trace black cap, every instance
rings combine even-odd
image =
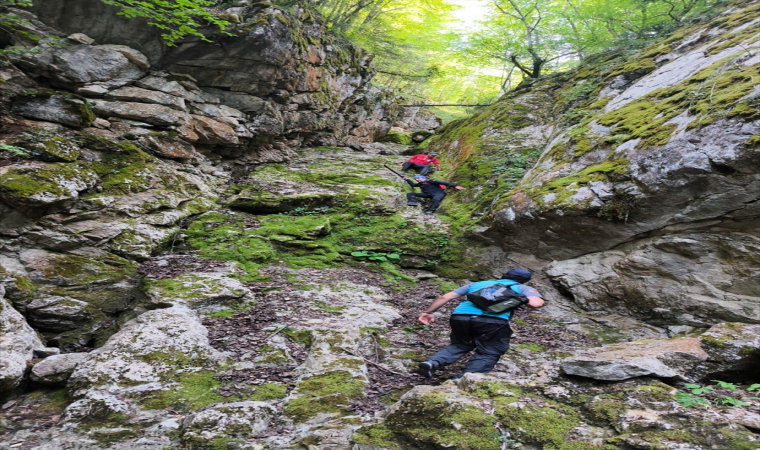
[[[520,283],[524,283],[528,281],[532,278],[532,273],[530,270],[522,268],[516,268],[510,270],[506,272],[502,275],[502,279],[508,279],[516,281]]]

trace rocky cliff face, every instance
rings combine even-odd
[[[348,145],[371,141],[385,134],[396,119],[398,110],[392,91],[368,85],[374,73],[370,66],[371,56],[351,43],[329,34],[320,20],[305,10],[285,11],[263,2],[232,8],[223,13],[235,23],[228,31],[234,36],[210,35],[214,42],[206,42],[196,39],[183,42],[174,47],[166,47],[152,27],[141,22],[116,16],[117,10],[97,0],[35,1],[34,10],[44,22],[68,33],[83,33],[104,44],[116,43],[129,45],[143,53],[153,69],[191,76],[195,84],[213,97],[245,114],[249,118],[237,142],[226,142],[225,156],[247,156],[253,161],[282,161],[288,154],[287,149],[304,145]],[[93,15],[103,19],[92,21]]]
[[[103,6],[87,1],[40,2],[42,18],[69,31],[85,31],[98,39],[58,32],[24,12],[4,10],[21,19],[0,33],[0,43],[28,47],[0,69],[0,414],[0,447],[38,449],[276,449],[345,450],[455,448],[478,450],[514,448],[577,450],[591,448],[696,450],[757,447],[760,411],[749,386],[757,382],[758,325],[750,325],[756,306],[757,237],[751,207],[706,221],[705,211],[723,211],[707,192],[702,202],[675,195],[682,209],[691,204],[696,220],[640,234],[662,219],[638,213],[669,205],[660,196],[635,202],[625,195],[636,179],[615,155],[633,150],[665,158],[654,143],[596,148],[601,125],[571,126],[605,113],[604,87],[621,90],[625,79],[641,79],[650,68],[603,58],[594,69],[525,87],[477,118],[450,126],[438,143],[445,165],[468,190],[449,195],[439,216],[423,216],[402,202],[405,185],[381,165],[399,166],[407,146],[363,142],[390,126],[394,113],[384,92],[365,88],[370,73],[362,53],[319,34],[319,24],[301,12],[285,13],[264,4],[227,12],[241,17],[239,36],[217,47],[191,41],[166,50],[141,29],[125,30],[120,20],[84,23]],[[519,313],[511,348],[492,374],[447,381],[462,366],[448,366],[432,381],[409,370],[448,339],[444,316],[429,328],[414,325],[421,306],[455,285],[429,271],[461,278],[495,275],[515,261],[541,268],[555,255],[549,273],[589,314],[566,302],[540,271],[534,282],[549,301],[546,309]],[[725,156],[705,170],[675,169],[661,183],[677,194],[677,186],[731,189],[725,203],[752,192],[750,139],[726,138],[738,163]],[[741,73],[728,109],[695,107],[742,136],[757,132],[754,97],[748,97],[744,70],[758,64],[749,57],[718,73]],[[686,393],[683,383],[717,379],[743,384],[739,391],[715,390],[710,408],[691,410],[674,395]],[[712,24],[728,47],[755,45],[747,36],[756,10],[734,11]],[[533,250],[527,229],[528,212],[537,226],[559,234]],[[512,253],[460,238],[486,209],[491,211],[475,228],[478,240],[505,242]],[[585,222],[592,242],[562,241]],[[610,203],[608,208],[579,200],[587,187]],[[722,319],[699,337],[666,338]],[[343,142],[353,147],[295,148],[306,142]],[[711,125],[681,129],[694,141]],[[425,121],[411,112],[396,124]],[[233,51],[241,61],[240,68],[222,56]],[[544,179],[556,196],[537,193]],[[667,51],[676,60],[678,36]],[[730,398],[736,403],[720,406],[718,398]],[[626,142],[608,122],[609,133]],[[625,133],[644,132],[637,123]],[[517,210],[520,198],[531,208]]]
[[[760,321],[760,289],[757,257],[760,186],[759,181],[760,86],[756,74],[760,65],[758,31],[760,8],[755,4],[739,5],[708,23],[696,24],[635,56],[605,55],[596,58],[577,71],[526,84],[474,118],[448,126],[434,147],[458,158],[457,177],[482,190],[479,196],[488,212],[476,234],[512,253],[534,255],[551,263],[548,274],[585,309],[622,311],[657,325],[706,326],[721,320]],[[518,183],[511,171],[531,167]]]

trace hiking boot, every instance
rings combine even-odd
[[[407,205],[410,206],[419,206],[419,203],[415,202],[408,202]]]
[[[430,378],[434,376],[434,372],[439,366],[437,362],[433,361],[424,361],[418,364],[419,369],[419,373],[426,378]]]

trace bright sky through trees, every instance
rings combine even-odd
[[[732,0],[270,0],[282,8],[313,8],[321,13],[328,28],[346,37],[375,54],[376,82],[398,89],[409,101],[476,104],[490,103],[499,95],[527,78],[539,78],[549,73],[566,69],[591,55],[611,50],[633,50],[643,46],[688,20],[722,5],[729,5]],[[200,28],[204,22],[222,29],[228,24],[205,8],[227,3],[221,0],[101,0],[122,9],[120,14],[130,17],[141,17],[162,30],[165,40],[170,44],[187,36],[205,37]],[[29,0],[0,0],[0,4],[27,4]]]
[[[458,31],[463,32],[471,31],[479,26],[477,22],[484,19],[488,12],[487,0],[450,0],[451,3],[461,7],[452,13],[457,22],[452,23],[451,27]]]

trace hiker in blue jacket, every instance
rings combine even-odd
[[[419,364],[420,373],[426,377],[431,377],[438,368],[452,364],[469,352],[475,350],[461,374],[454,378],[460,378],[466,373],[486,373],[492,371],[499,359],[509,349],[509,341],[512,334],[509,322],[513,312],[509,311],[499,314],[489,313],[477,307],[465,298],[452,313],[450,320],[451,331],[450,344]],[[527,297],[527,305],[534,308],[543,307],[544,301],[537,290],[523,284],[531,279],[532,273],[529,269],[515,268],[503,274],[500,280],[486,280],[462,286],[435,299],[429,307],[420,314],[418,320],[426,326],[435,320],[433,313],[449,301],[498,283],[510,286],[512,290]]]
[[[417,187],[421,189],[422,193],[417,193],[411,192],[406,194],[409,206],[419,206],[417,198],[429,198],[433,200],[424,214],[433,214],[438,208],[447,194],[442,186],[451,187],[461,191],[464,187],[444,181],[430,179],[423,175],[414,175],[414,182],[407,177],[402,178],[413,188]]]

